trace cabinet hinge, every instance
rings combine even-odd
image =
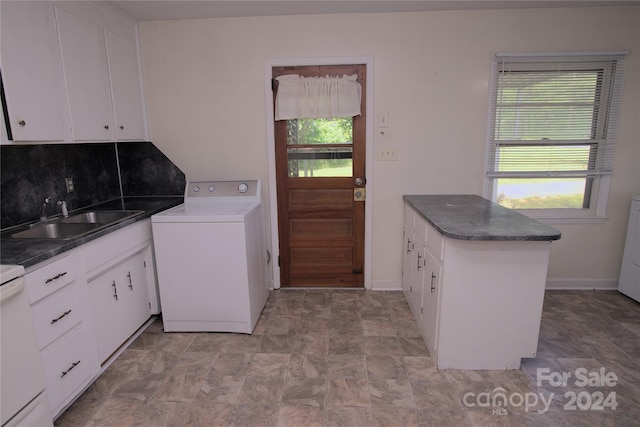
[[[277,261],[278,267],[280,267],[280,257],[278,254]]]

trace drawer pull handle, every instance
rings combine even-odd
[[[53,324],[57,322],[63,318],[68,315],[72,312],[71,308],[70,310],[66,311],[61,315],[57,318],[51,320],[51,324]]]
[[[435,273],[432,272],[431,281],[431,293],[433,293],[435,289],[435,282],[434,282],[436,277]]]
[[[115,279],[112,284],[112,286],[114,290],[114,295],[113,295],[117,302],[118,298],[117,289]]]
[[[420,270],[422,266],[421,265],[421,258],[422,258],[420,254],[418,254],[417,269],[417,271],[421,271]]]
[[[129,272],[128,271],[127,275],[129,282],[129,283],[128,287],[132,290],[133,290],[132,281],[131,273]]]
[[[65,376],[79,364],[80,364],[81,361],[79,359],[77,362],[73,362],[71,366],[67,370],[62,372],[60,378],[62,378]]]
[[[66,270],[65,272],[60,273],[50,278],[45,280],[45,284],[47,284],[56,280],[66,275],[67,274]]]

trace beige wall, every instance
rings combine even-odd
[[[327,15],[287,17],[236,18],[140,23],[145,87],[152,141],[187,174],[188,179],[217,179],[268,178],[265,83],[265,60],[278,58],[373,56],[373,110],[390,112],[391,135],[385,143],[398,149],[398,162],[375,162],[368,174],[373,183],[368,202],[373,204],[373,220],[371,280],[377,288],[398,285],[401,279],[402,194],[481,193],[487,120],[487,97],[491,55],[495,52],[535,52],[601,50],[630,50],[615,167],[607,213],[609,218],[604,224],[556,225],[563,233],[563,239],[553,244],[548,278],[570,285],[588,282],[595,285],[615,284],[618,277],[631,196],[640,193],[640,7],[598,8]],[[374,139],[370,146],[374,151],[381,141]]]

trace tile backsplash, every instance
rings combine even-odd
[[[47,197],[53,197],[47,209],[48,216],[60,213],[57,201],[66,201],[70,211],[121,197],[137,196],[184,195],[185,175],[159,150],[151,142],[127,142],[119,143],[55,144],[27,145],[0,145],[0,200],[1,204],[0,229],[39,220],[42,201]],[[75,190],[68,193],[65,178],[72,178]]]

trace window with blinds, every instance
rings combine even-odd
[[[487,180],[494,200],[507,207],[518,209],[570,209],[595,210],[596,198],[607,192],[601,181],[612,173],[618,116],[620,110],[626,53],[608,53],[604,54],[569,54],[557,56],[497,54],[493,62],[490,101],[490,118],[487,148]]]

